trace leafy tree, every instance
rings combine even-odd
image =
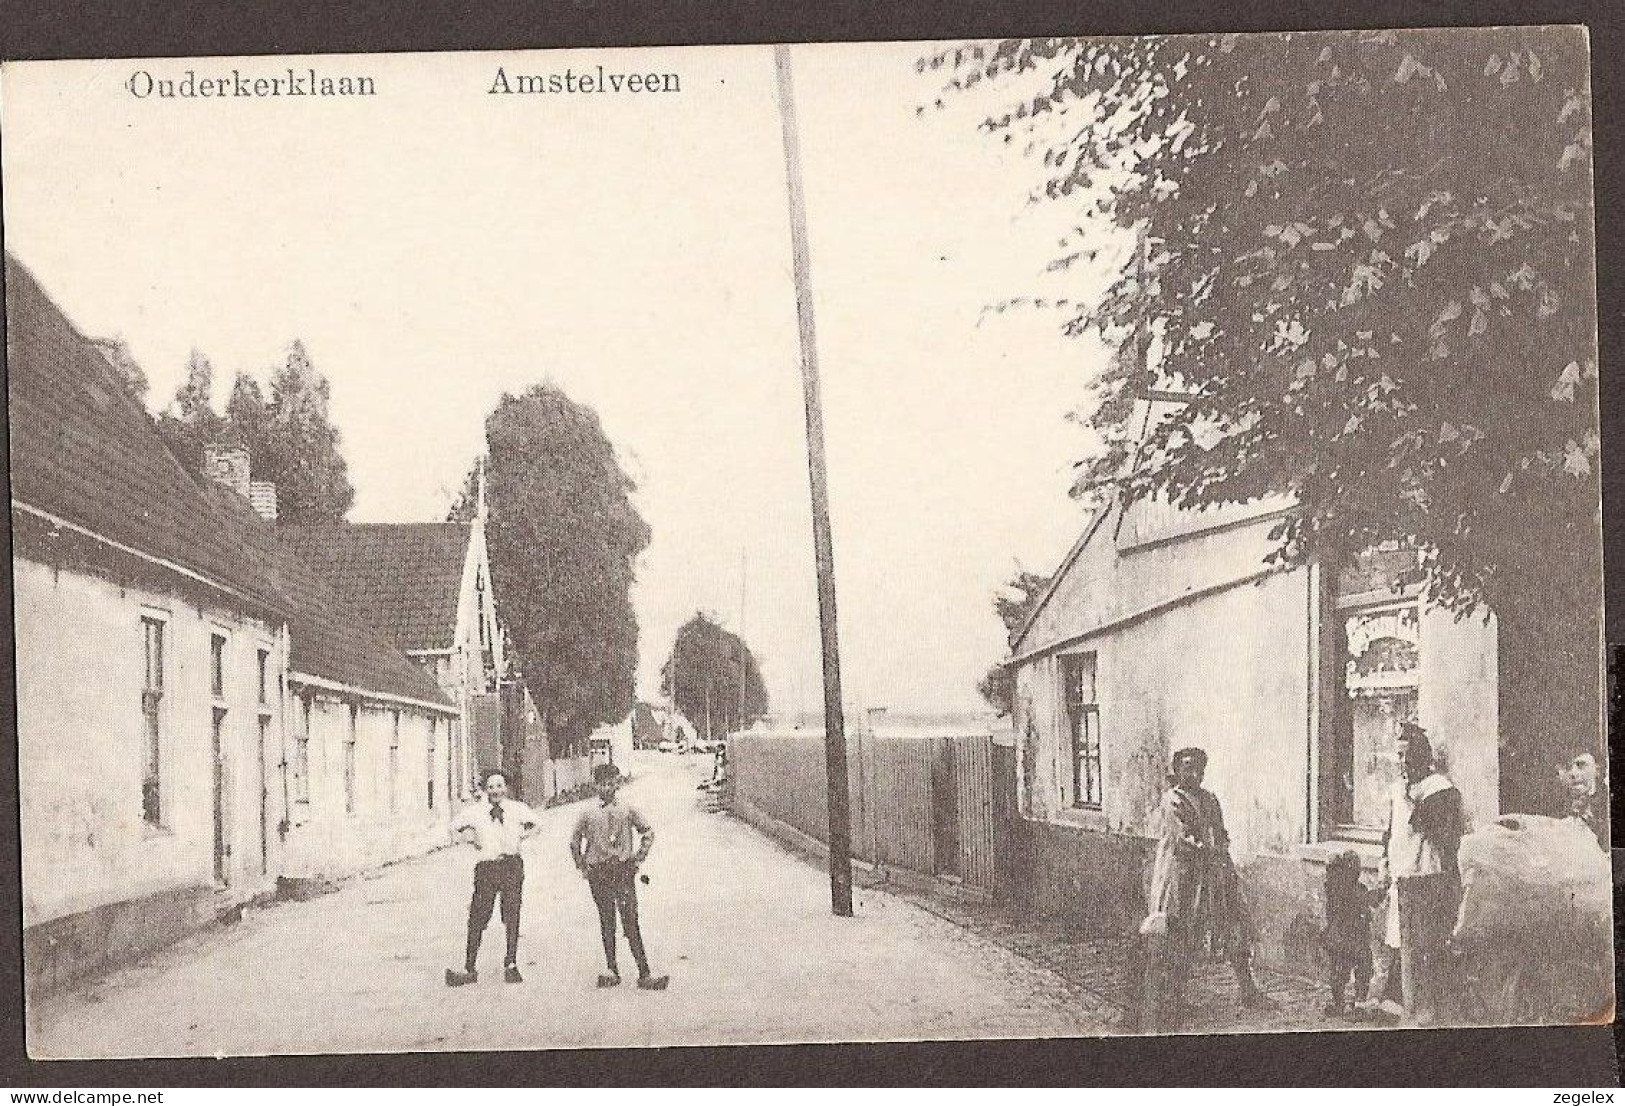
[[[757,661],[745,641],[702,613],[697,613],[679,628],[670,655],[661,670],[661,690],[693,724],[701,728],[706,738],[744,728],[768,712],[768,700]]]
[[[342,521],[355,497],[340,448],[340,436],[329,415],[330,383],[316,370],[302,341],[294,340],[283,365],[272,373],[269,400],[257,380],[245,372],[236,373],[224,416],[215,411],[212,397],[214,369],[208,357],[193,349],[185,377],[168,408],[158,416],[158,427],[188,471],[201,475],[205,446],[216,441],[233,441],[249,447],[254,478],[277,484],[279,519],[284,522]]]
[[[1042,160],[1036,200],[1073,205],[1078,223],[1049,265],[1061,278],[1096,258],[1099,243],[1132,234],[1139,257],[1112,274],[1102,297],[1060,304],[1068,332],[1100,331],[1123,352],[1093,385],[1098,405],[1089,419],[1106,446],[1083,466],[1077,490],[1203,506],[1286,492],[1296,505],[1275,530],[1277,564],[1338,563],[1384,540],[1415,544],[1428,597],[1463,614],[1492,608],[1499,623],[1504,801],[1550,771],[1547,752],[1583,734],[1596,741],[1601,591],[1589,81],[1585,37],[1576,29],[1508,29],[1012,42],[944,50],[921,63],[945,74],[949,92],[1039,81],[1043,91],[987,118],[984,127]],[[1144,401],[1160,391],[1178,395],[1159,419],[1147,418]]]
[[[227,403],[225,418],[242,436],[250,448],[253,458],[258,459],[269,453],[269,427],[273,413],[258,382],[249,374],[239,371],[234,378],[232,391]]]
[[[1013,647],[1016,638],[1036,608],[1050,582],[1050,577],[1019,569],[994,596],[994,608],[1006,630],[1007,642]],[[994,664],[978,684],[978,693],[1002,716],[1012,716],[1014,707],[1014,670],[1002,664]]]
[[[623,471],[593,409],[572,401],[554,383],[542,383],[517,396],[505,394],[486,422],[486,530],[494,585],[515,655],[556,750],[578,745],[599,725],[621,721],[632,710],[639,630],[630,598],[637,557],[649,543],[650,531],[630,499],[636,487]],[[471,472],[451,519],[471,518],[475,476]]]
[[[302,341],[295,339],[282,366],[271,376],[268,418],[263,425],[263,447],[255,456],[256,472],[277,483],[279,517],[287,522],[342,521],[354,501],[354,491],[340,447],[340,433],[331,420],[329,409],[331,388],[329,381],[316,370]],[[249,422],[240,429],[250,434],[256,429],[251,421],[267,413],[264,404],[256,405],[257,384],[250,391],[240,378],[232,396],[241,416]]]
[[[185,378],[178,388],[169,407],[158,415],[158,428],[183,466],[195,474],[201,474],[205,445],[225,435],[229,425],[212,407],[212,393],[214,368],[209,359],[197,349],[193,349],[189,358]]]

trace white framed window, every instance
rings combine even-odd
[[[1104,785],[1101,752],[1101,724],[1097,685],[1097,655],[1093,652],[1063,655],[1061,667],[1066,718],[1071,756],[1071,805],[1075,808],[1098,810],[1102,808]]]
[[[310,801],[310,746],[312,734],[313,698],[308,692],[299,696],[297,709],[298,721],[295,734],[292,769],[292,796],[295,803],[308,805]]]

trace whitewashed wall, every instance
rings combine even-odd
[[[262,870],[258,818],[261,763],[271,780],[280,758],[281,712],[272,705],[265,760],[258,761],[257,650],[283,655],[281,628],[164,592],[125,587],[93,576],[14,559],[24,925],[169,890],[214,885],[211,716],[215,706],[209,683],[211,633],[226,634],[225,743],[230,886],[247,895],[275,881]],[[150,827],[142,816],[144,613],[166,621],[160,769],[163,825]],[[274,824],[267,829],[270,872],[276,871],[278,843]]]

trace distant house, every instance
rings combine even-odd
[[[653,713],[662,735],[659,740],[668,740],[680,743],[687,743],[695,740],[698,732],[696,728],[679,709],[673,707],[655,707]]]
[[[640,701],[635,704],[631,720],[634,747],[640,749],[654,748],[665,738],[654,709],[648,704]]]
[[[624,769],[628,768],[634,746],[634,712],[617,723],[601,726],[589,736],[589,749],[592,763],[612,763]]]
[[[1499,724],[1502,687],[1494,616],[1457,620],[1399,582],[1415,556],[1397,547],[1373,551],[1334,575],[1315,565],[1282,573],[1265,564],[1270,530],[1289,504],[1273,500],[1196,513],[1150,501],[1100,510],[1064,561],[1013,648],[1018,803],[1029,891],[1036,909],[1069,915],[1090,928],[1130,932],[1144,914],[1143,880],[1153,811],[1174,749],[1200,745],[1211,755],[1206,785],[1222,799],[1235,855],[1261,930],[1261,954],[1278,963],[1306,967],[1314,954],[1323,864],[1332,853],[1352,847],[1374,865],[1385,818],[1384,793],[1396,777],[1392,741],[1399,722],[1416,718],[1433,734],[1475,823],[1500,814],[1504,787]]]
[[[446,837],[437,736],[456,716],[456,708],[430,679],[311,577],[251,506],[251,489],[195,478],[182,467],[96,347],[77,332],[27,271],[7,255],[6,276],[24,945],[27,987],[49,987],[157,945],[271,890],[290,869],[339,873],[421,849]],[[247,479],[247,459],[216,456],[211,473]],[[343,720],[338,733],[303,720],[311,714]]]
[[[278,531],[280,542],[353,608],[364,611],[395,646],[429,674],[460,711],[450,737],[458,798],[466,800],[487,773],[501,769],[509,775],[510,784],[530,801],[541,803],[566,787],[555,781],[574,778],[576,760],[585,760],[587,749],[551,748],[546,721],[510,658],[507,635],[492,582],[485,528],[486,516],[482,476],[474,517],[467,522],[282,525]]]

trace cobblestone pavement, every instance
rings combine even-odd
[[[859,884],[883,886],[886,891],[1052,973],[1091,1023],[1098,1025],[1103,1035],[1133,1032],[1129,1017],[1140,981],[1135,938],[1084,936],[1057,919],[1028,916],[1007,905],[983,903],[947,890],[942,893],[921,892],[878,879],[862,868],[854,873]],[[1268,1010],[1248,1010],[1238,1003],[1234,975],[1226,962],[1203,961],[1188,976],[1185,1019],[1178,1032],[1190,1034],[1235,1033],[1328,1032],[1392,1027],[1395,1023],[1385,1018],[1376,1024],[1365,1015],[1331,1017],[1322,1010],[1329,995],[1322,984],[1255,966],[1255,980],[1274,1005]],[[804,860],[822,865],[823,859],[802,853]]]
[[[1116,1032],[1124,1032],[1123,1017],[1132,1007],[1138,975],[1134,960],[1136,942],[1131,938],[1082,937],[1070,931],[1065,924],[1052,919],[1022,917],[1009,907],[897,890],[895,894],[1049,970],[1062,978],[1094,1017],[1106,1019]],[[1276,1006],[1273,1010],[1255,1011],[1242,1008],[1237,1001],[1234,977],[1227,963],[1207,961],[1193,969],[1187,989],[1188,1017],[1179,1031],[1192,1034],[1311,1031],[1316,1032],[1374,1028],[1368,1020],[1329,1017],[1322,1010],[1328,996],[1324,987],[1303,979],[1257,967],[1254,978]]]

